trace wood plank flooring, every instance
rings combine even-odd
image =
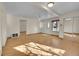
[[[55,55],[59,56],[57,55],[70,56],[79,56],[79,48],[78,37],[77,40],[71,40],[71,38],[65,35],[65,36],[62,40],[60,39],[56,36],[54,36],[46,34],[41,33],[29,35],[24,34],[26,33],[21,33],[20,37],[18,38],[12,38],[8,39],[6,45],[3,49],[3,56],[33,56],[42,55],[43,54],[44,55],[45,52],[45,55],[51,55],[51,53],[53,57],[54,55],[57,56]],[[18,47],[24,45],[25,45],[25,44],[29,46],[31,45],[33,47],[28,47],[28,48],[30,51],[31,52],[25,51],[27,53],[25,53],[18,51],[21,49],[19,48],[18,50],[14,49],[14,47]],[[66,53],[61,52],[64,54],[60,54],[62,53],[58,50],[62,50],[60,51],[64,50],[65,52]],[[35,44],[39,45],[39,48],[33,45]],[[43,52],[41,52],[39,53],[38,55],[39,49]],[[51,46],[51,48],[48,52],[48,47],[49,49]],[[41,50],[40,46],[41,47],[43,48]],[[52,52],[53,50],[53,54]],[[41,53],[42,53],[41,55],[40,53]]]

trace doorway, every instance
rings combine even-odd
[[[26,33],[26,20],[20,20],[20,33]]]

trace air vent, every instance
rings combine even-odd
[[[14,33],[16,34],[12,34],[12,37],[18,37],[18,33]]]

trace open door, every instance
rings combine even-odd
[[[26,20],[20,20],[20,32],[22,33],[26,33]]]

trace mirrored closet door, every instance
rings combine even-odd
[[[64,39],[68,39],[72,40],[73,32],[73,18],[64,18]]]
[[[65,18],[64,21],[64,39],[68,39],[76,42],[79,42],[79,17],[72,17],[68,18]]]

